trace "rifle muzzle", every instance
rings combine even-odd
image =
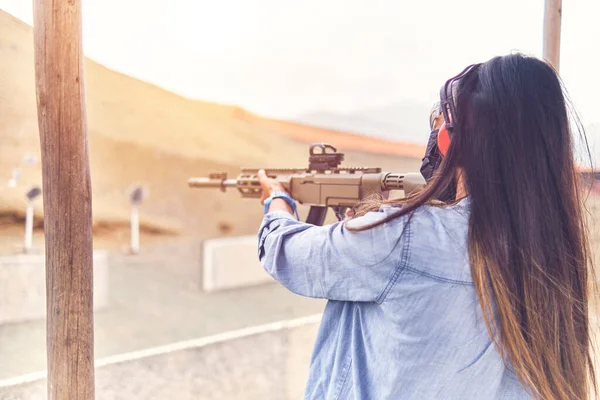
[[[188,181],[188,186],[192,188],[218,188],[222,191],[226,191],[226,188],[231,187],[235,188],[237,185],[237,180],[233,179],[205,178],[201,177],[199,178],[190,178]]]

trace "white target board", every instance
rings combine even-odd
[[[240,236],[238,237],[207,240],[202,243],[202,287],[204,291],[210,292],[256,285],[274,281],[272,277],[264,270],[258,258],[257,242],[257,236]]]

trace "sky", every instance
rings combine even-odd
[[[382,0],[82,0],[84,53],[92,59],[110,68],[154,84],[187,97],[228,104],[235,104],[265,116],[290,119],[312,112],[350,113],[357,110],[407,101],[423,104],[425,121],[430,107],[437,98],[441,84],[468,64],[516,51],[536,56],[542,56],[543,0],[422,0],[416,1]],[[563,0],[561,51],[561,75],[585,126],[600,123],[600,117],[595,107],[600,90],[600,82],[595,74],[600,60],[596,40],[600,35],[597,17],[600,13],[600,0]],[[28,23],[32,21],[32,0],[0,0],[0,8]]]

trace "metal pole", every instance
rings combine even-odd
[[[546,0],[545,3],[543,36],[543,58],[549,62],[555,69],[557,71],[559,70],[560,50],[561,23],[562,9],[562,0]]]
[[[132,204],[131,215],[130,227],[131,231],[131,254],[138,254],[140,246],[139,241],[139,210],[137,204]]]
[[[93,297],[93,257],[91,189],[87,137],[81,29],[81,0],[33,0],[36,90],[42,166],[46,268],[47,324],[48,400],[94,400]]]
[[[33,218],[34,212],[33,201],[29,200],[26,211],[25,228],[25,252],[28,253],[30,252],[32,247],[33,225]]]

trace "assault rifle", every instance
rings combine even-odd
[[[387,199],[390,190],[402,190],[406,195],[426,184],[420,173],[398,173],[382,172],[381,168],[347,167],[339,167],[345,155],[329,144],[319,143],[309,146],[309,164],[307,168],[286,168],[264,169],[267,176],[279,181],[285,189],[298,203],[311,206],[306,221],[315,225],[322,225],[325,219],[328,207],[332,208],[339,221],[343,219],[347,209],[354,206],[367,196],[377,194]],[[193,188],[218,188],[224,192],[228,188],[236,188],[244,198],[261,198],[261,189],[257,176],[259,169],[241,168],[241,174],[235,179],[228,179],[227,173],[210,173],[209,177],[189,178],[188,185]]]

